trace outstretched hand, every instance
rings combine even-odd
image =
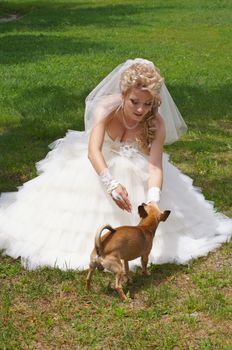
[[[115,202],[118,206],[119,207],[123,210],[127,210],[130,214],[131,212],[132,207],[128,197],[128,194],[125,187],[120,184],[119,184],[116,189],[113,190],[111,194],[112,197]]]

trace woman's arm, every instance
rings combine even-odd
[[[107,177],[111,177],[104,158],[102,152],[102,145],[103,145],[106,126],[107,121],[103,119],[103,121],[98,123],[92,130],[90,136],[88,147],[88,157],[98,175],[103,176],[104,181],[105,183],[105,176],[102,172],[107,172]],[[113,190],[117,194],[114,196],[112,196],[112,190],[111,195],[113,199],[120,208],[129,212],[131,212],[131,204],[128,198],[128,194],[125,188],[121,184],[117,184],[119,185]]]
[[[150,151],[149,162],[149,174],[148,187],[149,189],[154,188],[162,189],[163,177],[162,159],[163,151],[163,147],[165,139],[165,127],[164,122],[160,114],[158,112],[156,119],[156,133],[154,141],[152,143]]]
[[[90,136],[88,147],[88,157],[98,175],[105,169],[107,168],[107,165],[104,158],[102,154],[102,147],[104,139],[105,131],[105,121],[102,121],[97,124],[92,130]]]

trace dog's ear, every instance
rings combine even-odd
[[[138,207],[138,212],[141,218],[146,218],[148,215],[145,209],[144,210],[144,205],[147,205],[145,203],[141,203],[143,204]]]
[[[161,214],[160,219],[160,221],[166,221],[166,220],[170,214],[172,212],[170,210],[166,210]]]

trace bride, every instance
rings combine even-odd
[[[37,164],[38,176],[25,184],[15,193],[3,193],[0,199],[0,249],[6,254],[14,258],[21,257],[22,264],[27,268],[32,269],[42,266],[58,267],[62,269],[82,269],[87,267],[94,240],[96,229],[101,225],[108,223],[113,226],[138,224],[139,219],[136,208],[144,201],[163,210],[171,210],[171,215],[166,222],[160,224],[155,237],[150,259],[153,263],[175,262],[180,264],[206,254],[230,238],[232,234],[232,220],[222,214],[216,213],[211,203],[206,201],[200,191],[192,186],[192,180],[181,172],[169,162],[168,155],[163,154],[163,145],[177,140],[187,129],[185,124],[167,89],[159,72],[152,62],[142,59],[136,59],[127,61],[114,69],[90,94],[86,99],[85,122],[85,132],[69,131],[65,137],[56,141],[51,145],[52,149],[45,158]]]

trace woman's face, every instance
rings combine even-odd
[[[143,117],[151,110],[153,102],[153,98],[150,92],[139,88],[131,88],[124,96],[124,113],[126,117],[136,121],[142,121]]]

